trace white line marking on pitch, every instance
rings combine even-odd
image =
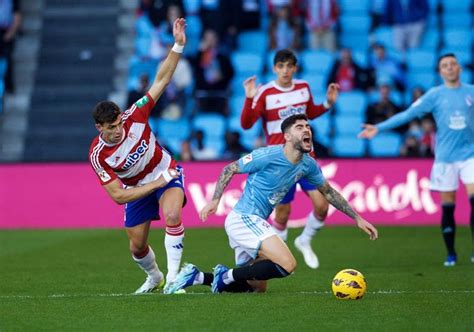
[[[120,297],[130,297],[151,296],[162,295],[164,294],[156,293],[144,294],[136,295],[132,293],[129,294],[125,293],[112,293],[108,294],[55,294],[40,296],[42,295],[0,295],[0,299],[37,299],[52,298],[50,299],[59,298],[86,298],[103,297],[107,298]],[[368,292],[368,294],[379,295],[389,295],[412,294],[439,294],[462,293],[467,293],[469,294],[474,293],[474,289],[470,290],[421,290],[417,291],[403,290],[380,290]],[[307,295],[325,295],[333,293],[329,291],[303,291],[296,293]],[[208,295],[213,294],[208,292],[189,292],[185,294],[175,294],[178,295]]]

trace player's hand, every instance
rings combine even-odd
[[[336,101],[339,93],[339,91],[340,87],[339,84],[335,83],[332,83],[328,85],[326,97],[327,101],[331,107]]]
[[[173,25],[173,35],[176,43],[180,45],[184,45],[186,42],[186,37],[185,32],[186,26],[186,22],[184,18],[179,18],[177,19],[176,19]]]
[[[179,177],[180,175],[180,171],[176,169],[172,168],[170,168],[165,171],[166,172],[167,172],[169,176],[168,179],[171,178],[171,180],[167,181],[164,176],[163,174],[156,180],[159,188],[166,186],[169,182]]]
[[[376,228],[370,223],[362,218],[359,218],[357,221],[357,226],[361,229],[368,234],[369,234],[370,240],[376,240],[378,237],[378,232]]]
[[[209,215],[214,214],[217,210],[219,202],[219,200],[217,199],[215,199],[210,202],[201,210],[199,214],[201,221],[206,221]]]
[[[358,135],[359,138],[365,138],[370,139],[377,135],[378,131],[377,127],[373,125],[367,124],[363,124],[362,126],[364,129]]]
[[[260,86],[259,84],[257,87],[256,82],[256,77],[255,75],[253,76],[248,78],[243,82],[243,86],[245,91],[245,94],[247,98],[254,98],[257,93]]]

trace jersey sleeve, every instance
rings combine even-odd
[[[318,117],[325,113],[329,110],[324,107],[323,104],[314,104],[314,102],[312,94],[309,86],[308,85],[309,96],[309,100],[307,106],[307,112],[306,112],[309,119],[313,119]]]
[[[139,122],[147,122],[153,109],[155,105],[155,102],[148,92],[147,94],[135,102],[129,109],[125,111],[125,116],[130,113],[129,117],[133,119],[134,121]]]
[[[315,160],[311,157],[309,157],[310,162],[310,166],[308,172],[305,176],[306,180],[312,185],[319,187],[323,185],[326,181],[326,180],[323,175],[320,167]]]
[[[247,97],[245,100],[244,106],[241,113],[241,124],[242,128],[247,129],[251,128],[258,120],[264,113],[265,109],[264,97],[260,91],[253,99]]]
[[[265,152],[265,148],[261,148],[253,151],[250,153],[244,156],[237,161],[239,167],[240,173],[254,173],[262,169],[267,163],[268,158],[264,157],[266,156]]]
[[[397,114],[375,126],[381,131],[392,129],[409,122],[416,117],[421,117],[431,112],[435,101],[435,90],[431,89],[431,90],[414,102],[409,108],[402,112]]]

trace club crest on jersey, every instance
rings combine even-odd
[[[101,168],[97,170],[97,173],[100,178],[103,182],[106,182],[110,180],[111,178],[109,174],[102,168]]]
[[[286,108],[279,110],[279,116],[281,119],[285,119],[293,115],[300,114],[305,114],[306,109],[306,105],[302,105],[298,106],[289,106]]]
[[[468,107],[471,107],[473,104],[473,97],[472,99],[471,95],[467,95],[465,98],[465,101]]]
[[[138,107],[142,107],[148,103],[149,101],[148,97],[146,96],[144,96],[135,103],[137,106]]]
[[[147,152],[148,146],[145,140],[142,140],[140,146],[138,146],[136,150],[128,155],[125,162],[124,166],[122,168],[123,170],[127,170],[135,164],[140,158],[142,156]]]
[[[245,165],[249,163],[253,160],[253,158],[251,154],[247,154],[247,155],[243,157],[243,164]]]

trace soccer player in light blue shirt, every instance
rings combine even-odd
[[[230,269],[220,264],[215,267],[212,279],[191,264],[185,265],[178,275],[172,288],[172,293],[189,286],[199,284],[209,284],[215,294],[231,289],[235,291],[265,291],[267,279],[286,277],[296,269],[296,260],[288,248],[266,220],[276,206],[290,189],[300,178],[304,177],[322,193],[329,203],[356,221],[358,227],[367,233],[373,241],[378,237],[376,228],[357,214],[343,197],[326,182],[315,159],[307,155],[312,149],[312,136],[306,115],[298,114],[285,119],[281,126],[285,139],[285,144],[258,149],[225,167],[220,176],[212,199],[200,212],[201,219],[205,221],[209,215],[216,212],[223,192],[233,176],[238,173],[245,173],[249,174],[243,195],[225,221],[225,228],[229,238],[229,243],[235,252],[236,268]]]
[[[376,125],[365,124],[364,129],[358,136],[371,139],[380,131],[392,129],[408,122],[416,117],[421,117],[432,112],[437,126],[435,153],[435,159],[431,174],[430,189],[441,192],[442,215],[441,226],[444,240],[448,254],[444,266],[454,266],[458,260],[454,246],[455,232],[456,227],[454,218],[455,198],[459,177],[465,185],[470,201],[471,207],[470,222],[472,237],[474,243],[474,85],[461,83],[460,78],[461,68],[454,54],[450,53],[440,56],[438,63],[438,70],[444,81],[442,85],[434,87],[416,101],[406,110]],[[474,264],[474,250],[470,259]]]

